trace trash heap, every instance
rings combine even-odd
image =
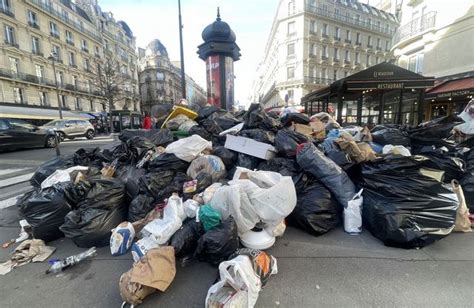
[[[182,107],[174,107],[159,130],[126,130],[119,135],[120,141],[101,148],[79,150],[72,155],[53,159],[40,166],[30,181],[36,189],[17,202],[20,212],[31,226],[34,238],[47,242],[65,236],[82,248],[110,246],[112,255],[122,255],[130,251],[134,260],[134,266],[120,278],[120,290],[123,300],[131,304],[138,304],[156,290],[165,291],[176,275],[176,263],[196,259],[219,267],[220,281],[210,288],[205,305],[211,307],[229,305],[252,307],[269,276],[277,272],[276,259],[262,251],[274,245],[276,238],[284,234],[287,224],[317,236],[327,233],[344,222],[344,230],[350,234],[360,234],[363,226],[387,245],[408,248],[425,246],[447,235],[452,231],[470,231],[467,206],[474,206],[474,157],[469,140],[457,143],[448,140],[451,130],[464,121],[455,117],[445,117],[411,128],[394,125],[378,125],[372,128],[352,126],[342,128],[327,112],[310,116],[285,110],[280,115],[268,114],[256,103],[245,112],[232,113],[210,106],[195,111]]]

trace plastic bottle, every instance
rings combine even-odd
[[[86,259],[91,257],[96,256],[96,249],[97,248],[93,247],[79,254],[68,257],[62,260],[54,260],[51,267],[46,271],[46,274],[52,273],[55,274],[59,273],[68,268],[73,266]]]

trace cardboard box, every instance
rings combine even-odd
[[[244,137],[229,135],[227,135],[225,144],[225,148],[241,153],[245,154],[262,159],[267,160],[273,159],[277,155],[277,150],[272,146],[268,144],[256,141],[252,139]]]

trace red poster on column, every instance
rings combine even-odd
[[[221,82],[219,62],[220,56],[218,55],[209,56],[206,60],[206,69],[207,87],[207,91],[208,103],[216,106],[221,108]]]

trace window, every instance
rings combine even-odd
[[[309,66],[308,69],[308,75],[310,78],[314,78],[315,76],[315,67],[313,66]]]
[[[91,93],[89,92],[91,92],[91,87],[92,89],[91,85],[91,81],[89,80],[87,80],[86,86],[87,92]]]
[[[15,87],[13,89],[14,95],[14,99],[15,103],[23,103],[23,90],[21,88]]]
[[[289,79],[293,79],[295,76],[295,68],[293,67],[288,67],[287,70],[287,78]]]
[[[351,32],[350,30],[346,30],[346,42],[350,42],[351,40]]]
[[[328,26],[327,24],[323,24],[322,33],[323,36],[327,37],[328,35]]]
[[[87,52],[89,51],[88,48],[88,44],[86,40],[82,39],[81,42],[81,46],[83,51]]]
[[[309,0],[309,4],[310,6],[315,7],[316,5],[316,0]]]
[[[109,50],[109,42],[106,40],[104,40],[105,46],[106,49]]]
[[[42,91],[39,91],[41,92],[37,92],[39,93],[40,105],[43,106],[48,106],[47,93]]]
[[[336,39],[340,39],[340,29],[339,27],[335,27],[335,37]]]
[[[367,54],[366,61],[366,65],[369,66],[371,65],[370,60],[370,54]]]
[[[293,43],[291,43],[287,45],[287,56],[294,56],[295,52],[295,44]]]
[[[315,20],[311,20],[309,26],[310,24],[309,29],[310,34],[312,34],[316,33],[316,22]]]
[[[360,44],[361,42],[361,37],[360,33],[356,33],[356,44]]]
[[[309,55],[311,56],[315,56],[317,53],[316,48],[316,44],[314,43],[310,43],[309,46]]]
[[[67,104],[67,96],[65,95],[61,95],[60,98],[61,104],[63,108],[66,108]]]
[[[65,20],[68,20],[69,19],[69,15],[67,11],[63,9],[62,8],[62,12],[61,13],[63,14],[61,14]]]
[[[369,34],[368,39],[368,43],[367,47],[370,47],[368,48],[372,47],[372,38]]]
[[[98,46],[95,46],[95,55],[99,56],[100,54],[100,50]]]
[[[296,33],[295,26],[295,22],[289,22],[287,26],[288,27],[287,30],[288,35],[291,35]]]
[[[65,31],[66,37],[66,43],[71,44],[69,45],[74,45],[74,40],[72,32],[71,32],[68,30]]]
[[[338,18],[340,14],[340,10],[337,8],[335,8],[335,17]]]
[[[84,61],[84,69],[89,72],[90,72],[90,63],[89,59],[85,58]]]
[[[13,45],[16,43],[15,36],[15,32],[14,28],[8,25],[5,25],[4,30],[5,39],[5,43],[12,45]]]
[[[294,1],[290,1],[288,4],[288,14],[290,15],[294,14],[295,10],[295,5]]]
[[[75,56],[74,52],[69,52],[69,65],[75,67],[76,65]]]
[[[59,71],[57,71],[56,75],[57,81],[60,86],[63,86],[64,82],[64,76],[63,72]]]
[[[59,38],[59,33],[57,24],[53,22],[50,22],[50,34],[54,37]]]
[[[377,48],[380,49],[381,47],[381,39],[379,38],[377,38]]]
[[[14,75],[18,75],[19,69],[19,60],[17,58],[9,57],[10,69],[11,73]]]
[[[334,81],[337,80],[337,72],[336,68],[333,72],[333,79]]]
[[[345,61],[350,61],[350,52],[351,51],[347,50],[345,52]]]
[[[334,60],[339,60],[339,50],[338,48],[334,48]]]
[[[389,51],[390,49],[390,43],[387,39],[385,46],[385,51]]]
[[[409,57],[408,65],[408,69],[416,73],[420,73],[421,74],[423,70],[423,67],[424,53],[420,53]]]
[[[377,55],[375,59],[375,64],[378,64],[379,62],[379,58]]]
[[[327,68],[322,68],[321,71],[321,79],[327,79]]]
[[[328,47],[325,45],[323,45],[322,52],[322,57],[326,57],[327,59],[328,55]]]
[[[56,61],[62,61],[61,52],[60,47],[56,45],[52,45],[52,53],[55,55]]]
[[[40,42],[38,38],[33,36],[32,39],[32,53],[37,54],[37,55],[40,54],[41,50],[40,49]]]
[[[77,76],[73,76],[73,80],[72,78],[73,82],[73,84],[76,89],[77,89],[78,83],[78,77]]]
[[[381,27],[381,22],[379,21],[377,21],[377,30],[380,30],[381,29],[380,25]]]
[[[355,57],[355,62],[356,64],[360,64],[360,53],[358,52],[356,52]]]
[[[2,9],[4,11],[11,12],[11,7],[10,0],[1,0],[0,3],[0,9]]]
[[[79,97],[77,97],[76,96],[75,101],[76,110],[82,110],[81,107],[81,102]]]
[[[367,23],[368,27],[371,28],[372,24],[372,22],[370,18],[368,18]]]
[[[37,76],[40,82],[41,82],[44,74],[44,70],[43,66],[36,64],[35,67],[36,76]]]
[[[355,19],[355,23],[358,24],[359,24],[360,20],[360,15],[358,14],[356,14]]]
[[[28,21],[29,25],[35,27],[35,28],[39,28],[38,23],[37,14],[34,12],[30,10],[28,10]]]

